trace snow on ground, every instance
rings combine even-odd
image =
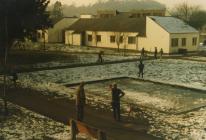
[[[188,57],[182,57],[189,60],[203,61],[205,61],[206,63],[206,57],[201,56],[203,57],[199,56],[192,56]]]
[[[75,56],[73,57],[77,59],[72,59],[61,61],[54,61],[42,63],[40,63],[29,65],[21,65],[21,67],[26,68],[24,67],[39,68],[49,68],[63,66],[70,66],[74,64],[84,64],[97,63],[98,57],[98,55],[96,54],[70,54]],[[118,61],[125,60],[129,60],[136,59],[139,57],[135,56],[130,56],[114,55],[102,55],[102,57],[104,61],[105,62]]]
[[[0,114],[0,139],[11,140],[15,140],[36,139],[49,139],[65,140],[69,138],[70,136],[70,130],[69,126],[64,125],[46,117],[33,112],[26,109],[22,107],[9,103],[8,108],[9,106],[9,116],[5,117]]]
[[[205,72],[206,67],[206,63],[204,62],[198,62],[183,60],[159,60],[157,61],[150,61],[146,62],[146,67],[145,75],[146,79],[155,80],[153,81],[158,81],[166,83],[170,83],[175,84],[182,85],[195,88],[202,89],[206,90],[206,70]]]
[[[149,133],[168,139],[205,139],[206,117],[206,108],[203,107],[202,109],[188,113],[177,115],[173,114],[179,111],[190,109],[204,105],[206,99],[204,94],[190,93],[190,91],[183,91],[179,89],[171,89],[167,87],[163,88],[162,86],[158,89],[156,85],[148,85],[148,87],[143,87],[147,91],[141,90],[142,88],[138,86],[139,84],[134,82],[126,85],[122,84],[121,87],[126,89],[127,98],[133,100],[128,100],[128,102],[132,102],[137,104],[143,106],[145,112],[151,116],[147,118],[150,120],[151,126]],[[44,92],[48,94],[52,93],[71,98],[74,98],[74,88],[70,88],[63,86],[66,84],[87,81],[98,80],[108,78],[127,76],[132,77],[137,77],[137,73],[138,71],[136,62],[127,62],[129,63],[124,63],[104,65],[96,66],[73,68],[41,71],[29,73],[23,73],[19,75],[21,84],[26,87],[31,87]],[[167,83],[181,85],[206,90],[206,63],[202,62],[189,61],[183,60],[165,59],[163,60],[153,60],[145,61],[145,79]],[[96,92],[92,91],[93,94],[88,94],[88,99],[91,104],[95,105],[99,104],[99,107],[103,108],[108,105],[109,101],[108,96],[95,94],[99,90],[95,87]],[[134,88],[130,86],[134,84],[138,88]],[[129,103],[125,103],[124,109],[125,107],[126,109]],[[157,88],[155,92],[153,88]],[[104,92],[109,92],[108,90]]]
[[[100,106],[105,106],[107,108],[111,108],[110,104],[111,100],[111,94],[108,89],[108,85],[115,82],[126,94],[122,101],[122,108],[124,108],[124,115],[127,116],[127,109],[131,104],[135,104],[139,107],[145,112],[145,116],[143,116],[148,118],[151,125],[149,132],[150,133],[168,140],[173,139],[192,139],[197,140],[203,139],[206,135],[206,130],[205,132],[206,124],[206,108],[204,107],[197,111],[192,111],[188,113],[183,113],[177,116],[175,113],[188,110],[206,105],[206,94],[198,93],[197,91],[193,91],[185,89],[177,88],[165,85],[160,85],[147,82],[140,82],[135,80],[127,79],[123,79],[121,80],[115,80],[93,84],[89,84],[85,87],[87,95],[90,99],[95,98],[95,102]],[[139,115],[138,111],[136,112],[134,108],[134,112],[133,116],[137,116]]]
[[[37,83],[54,83],[63,85],[65,84],[78,82],[83,81],[97,80],[107,78],[119,77],[124,76],[137,77],[138,70],[137,65],[139,63],[133,62],[128,62],[126,63],[111,64],[105,65],[95,66],[83,67],[63,69],[51,70],[33,72],[33,73],[20,74],[20,78],[23,83],[28,84],[30,83],[28,81]],[[145,61],[145,79],[162,82],[167,83],[182,85],[195,88],[204,89],[206,90],[206,66],[204,62],[196,62],[192,61],[182,60],[164,59],[166,60],[153,60]]]
[[[71,46],[70,44],[70,46],[63,44],[46,44],[46,50],[51,51],[59,51],[73,53],[100,53],[98,52],[102,51],[106,54],[120,54],[125,55],[123,54],[128,54],[127,50],[120,50],[120,52],[119,52],[115,49],[104,48],[98,47],[79,46]],[[41,45],[37,43],[38,44],[31,44],[22,50],[44,50],[44,46]],[[131,52],[130,50],[129,54],[135,55],[138,53],[136,52]],[[18,51],[18,46],[17,48],[13,48],[13,49],[17,49]]]
[[[42,139],[67,140],[71,137],[70,131],[70,127],[61,123],[55,121],[49,118],[31,111],[17,105],[11,104],[13,103],[8,103],[9,113],[9,115],[5,117],[4,115],[3,117],[3,111],[0,115],[0,139],[3,140],[15,140]],[[84,134],[78,134],[76,139],[80,139],[82,140],[90,138],[86,135]],[[4,105],[3,104],[0,99],[0,106]],[[93,140],[95,139],[91,138],[89,139]]]

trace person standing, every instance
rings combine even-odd
[[[157,47],[155,47],[154,56],[155,59],[157,59]]]
[[[162,59],[163,51],[162,47],[160,50],[160,59]]]
[[[17,86],[17,82],[16,81],[18,80],[18,76],[16,72],[14,72],[16,71],[12,72],[12,78],[13,76],[12,80],[15,87]]]
[[[140,74],[143,79],[144,71],[144,65],[142,61],[141,60],[138,66],[139,70],[139,76],[140,78]]]
[[[84,117],[84,107],[86,103],[86,100],[84,88],[84,82],[81,82],[79,86],[77,91],[76,102],[76,106],[77,120],[79,121],[83,121]]]
[[[142,49],[141,52],[141,54],[140,58],[143,59],[145,55],[145,51],[143,47]]]
[[[103,63],[103,58],[102,57],[103,51],[100,51],[98,54],[98,60],[96,60],[100,63]]]
[[[117,88],[117,84],[114,84],[112,88],[112,102],[113,116],[116,121],[120,121],[121,117],[120,116],[120,98],[122,98],[125,94],[121,89]]]

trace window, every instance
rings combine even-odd
[[[134,14],[132,14],[131,17],[134,18],[139,18],[141,16],[138,12],[138,14],[136,13]]]
[[[177,47],[178,45],[178,38],[172,38],[172,39],[171,43],[173,44],[171,44],[172,46],[173,47]]]
[[[88,41],[91,42],[92,40],[92,35],[88,35]]]
[[[121,43],[123,43],[123,36],[120,36],[119,41]]]
[[[197,45],[197,38],[195,36],[192,40],[192,44],[193,46]]]
[[[144,18],[146,16],[150,16],[150,13],[143,13]]]
[[[186,46],[186,38],[182,38],[182,46]]]
[[[128,44],[135,44],[136,42],[136,38],[134,37],[128,37]]]
[[[204,40],[203,45],[206,45],[206,40]]]
[[[115,36],[110,36],[110,41],[111,43],[115,43]]]
[[[37,32],[37,37],[38,39],[41,38],[41,33],[39,32]]]
[[[97,42],[101,42],[101,35],[96,35]]]
[[[42,32],[42,38],[45,38],[45,32]]]

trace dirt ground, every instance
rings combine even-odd
[[[68,99],[63,98],[52,95],[53,96],[44,95],[41,93],[30,89],[14,88],[9,88],[11,89],[7,89],[8,100],[13,103],[17,104],[26,108],[33,111],[51,118],[55,120],[63,123],[67,125],[69,124],[69,119],[74,118],[75,118],[75,102]],[[101,129],[105,131],[106,132],[109,139],[114,140],[155,140],[160,139],[146,133],[147,130],[149,125],[146,120],[140,119],[135,119],[127,117],[123,117],[122,121],[120,122],[115,122],[112,117],[112,112],[103,110],[96,110],[90,106],[86,106],[85,115],[85,120],[84,122],[90,125]],[[2,87],[0,84],[0,90],[2,93]]]

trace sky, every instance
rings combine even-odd
[[[206,10],[206,0],[154,0],[166,5],[166,7],[171,8],[178,4],[183,2],[186,1],[190,4],[193,5],[199,5],[204,9]],[[71,5],[71,4],[75,4],[77,6],[92,4],[98,1],[96,0],[59,0],[61,2],[64,4]],[[51,0],[50,0],[52,4],[53,3],[58,0]],[[104,1],[106,0],[102,0]]]

